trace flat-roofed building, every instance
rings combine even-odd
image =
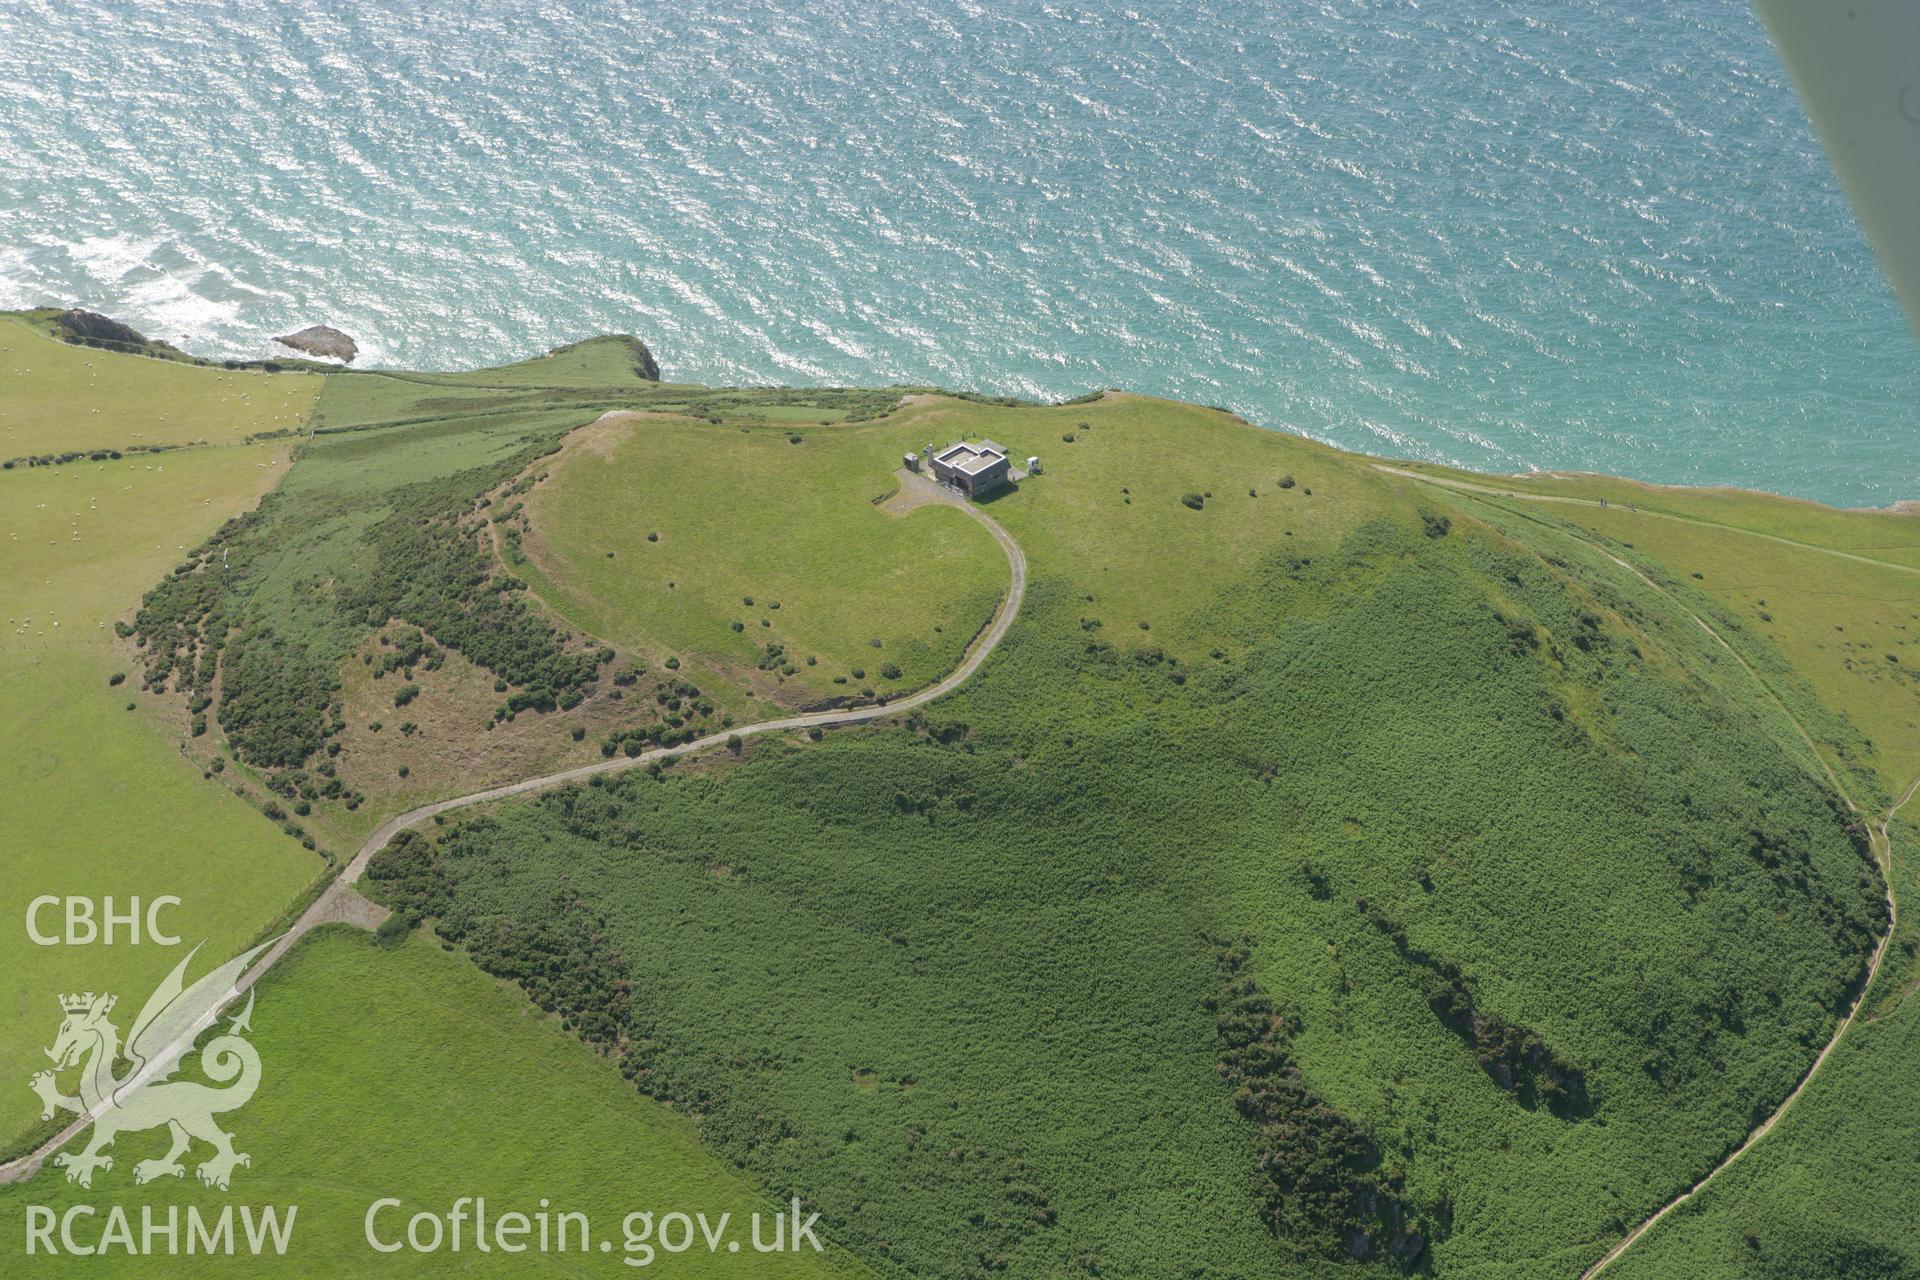
[[[972,442],[955,442],[932,455],[931,465],[936,478],[971,497],[978,497],[1004,486],[1010,482],[1010,465],[1007,450],[993,441]]]

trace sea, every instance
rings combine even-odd
[[[670,379],[717,384],[931,384],[992,394],[1058,398],[1109,386],[1223,406],[1257,423],[1362,450],[1504,472],[1582,468],[1668,482],[1735,484],[1861,507],[1920,497],[1920,351],[1753,10],[1727,0],[1414,0],[1349,3],[971,0],[562,0],[309,4],[240,0],[7,0],[0,8],[0,307],[79,304],[208,356],[264,357],[276,333],[327,322],[358,339],[361,365],[464,368],[512,360],[601,331],[641,335]]]

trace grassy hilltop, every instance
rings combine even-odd
[[[904,413],[900,439],[983,433],[1049,459],[1048,473],[988,506],[1029,553],[1034,587],[1009,642],[967,690],[902,724],[805,747],[753,746],[737,765],[559,793],[397,848],[375,872],[497,972],[570,963],[566,920],[602,920],[633,982],[624,1010],[572,992],[574,1020],[616,1046],[645,1090],[699,1112],[717,1148],[829,1206],[848,1243],[912,1272],[1204,1269],[1290,1275],[1365,1247],[1378,1257],[1424,1236],[1437,1275],[1566,1274],[1741,1137],[1763,1099],[1783,1096],[1832,1027],[1882,923],[1879,887],[1862,837],[1785,707],[1814,707],[1789,677],[1778,700],[1693,621],[1708,599],[1678,582],[1656,589],[1569,529],[1548,531],[1206,410],[1122,397],[1054,410],[933,403]],[[1241,1064],[1251,1017],[1263,1057]]]
[[[940,679],[996,608],[1006,564],[986,532],[894,474],[902,452],[967,434],[1043,457],[1046,471],[984,505],[1026,552],[1030,589],[1006,640],[959,693],[864,728],[756,738],[696,761],[612,775],[403,834],[371,867],[369,891],[467,957],[520,989],[574,1044],[577,1096],[613,1123],[687,1135],[605,1174],[639,1193],[704,1178],[745,1204],[799,1194],[822,1213],[843,1265],[886,1275],[1577,1276],[1623,1233],[1705,1173],[1791,1092],[1852,1004],[1896,893],[1914,880],[1911,825],[1878,825],[1920,770],[1920,519],[1583,477],[1508,481],[1353,456],[1193,406],[1116,394],[1056,407],[983,402],[917,390],[726,390],[654,382],[644,347],[616,337],[468,375],[226,370],[87,349],[106,384],[145,373],[264,381],[263,411],[316,382],[291,467],[255,508],[236,500],[101,582],[93,644],[129,679],[62,718],[78,734],[136,725],[178,774],[147,773],[175,804],[216,803],[271,843],[340,856],[405,807],[817,706],[886,702]],[[1907,1026],[1920,940],[1904,917],[1858,1024],[1777,1131],[1608,1274],[1908,1274],[1912,1212],[1894,1192],[1920,1159],[1882,1136],[1870,1170],[1834,1119],[1871,1098],[1897,1126],[1901,1096],[1874,1087],[1917,1070]],[[456,1128],[547,1124],[498,1000],[415,939],[392,953],[329,938],[293,955],[260,998],[320,1014],[346,982],[369,994],[364,1040],[411,1052],[494,1026],[455,1071],[383,1081],[380,1107],[334,1106],[327,1143],[272,1147],[283,1199],[362,1142],[354,1184],[438,1195],[411,1145],[381,1135],[420,1107]],[[587,1137],[564,1127],[524,1162],[468,1158],[496,1186],[572,1185]],[[304,1105],[328,1054],[285,1041],[276,1088],[235,1119],[255,1134]],[[35,388],[33,431],[55,452],[98,419],[80,382],[54,422]],[[42,489],[102,464],[83,459],[0,474],[24,520]],[[229,913],[258,930],[299,891],[263,871]],[[160,456],[168,473],[279,448],[209,444]],[[17,325],[41,365],[74,351]],[[1791,1213],[1811,1168],[1832,1203]],[[322,1212],[349,1221],[353,1202],[329,1181]],[[0,1203],[46,1202],[51,1171]]]
[[[835,420],[825,415],[804,426],[719,433],[703,421],[625,418],[579,432],[526,500],[527,536],[505,544],[512,565],[574,625],[655,663],[677,654],[715,674],[705,683],[728,712],[759,719],[749,695],[796,707],[859,695],[863,689],[902,691],[931,684],[953,667],[1004,588],[1004,563],[962,513],[938,505],[902,519],[885,506],[901,450],[897,423],[855,423],[803,434]]]

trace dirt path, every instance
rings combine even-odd
[[[735,727],[679,746],[654,749],[633,757],[621,756],[424,805],[392,817],[365,840],[338,877],[236,983],[220,1003],[129,1083],[140,1084],[184,1055],[196,1038],[217,1020],[222,1009],[246,991],[310,931],[323,924],[344,920],[366,925],[380,910],[353,889],[371,859],[399,833],[449,811],[541,791],[671,758],[722,748],[729,738],[856,724],[906,712],[950,693],[968,681],[1007,633],[1023,602],[1027,578],[1027,559],[1012,536],[978,507],[917,475],[902,481],[927,489],[927,499],[958,507],[987,529],[1008,557],[1011,583],[992,620],[976,638],[960,665],[937,684],[886,704],[792,716]],[[91,1112],[77,1118],[32,1152],[0,1166],[0,1184],[32,1178],[47,1158],[83,1131],[95,1118]]]
[[[1771,1113],[1705,1175],[1645,1219],[1581,1274],[1581,1280],[1593,1280],[1672,1212],[1711,1184],[1771,1131],[1812,1082],[1859,1015],[1867,993],[1877,976],[1897,923],[1898,906],[1893,886],[1890,825],[1897,812],[1920,791],[1918,778],[1869,832],[1870,845],[1883,873],[1889,917],[1887,928],[1876,944],[1856,996],[1830,1038],[1792,1090]],[[1802,724],[1768,684],[1713,626],[1638,568],[1571,527],[1564,532],[1590,546],[1664,596],[1697,624],[1748,673],[1795,729],[1835,791],[1853,813],[1861,812]],[[1539,495],[1431,476],[1392,466],[1375,464],[1379,471],[1462,492],[1520,500],[1604,507],[1602,502],[1564,495]],[[1920,572],[1903,566],[1731,526],[1715,525],[1728,531],[1903,571]],[[1688,518],[1635,509],[1636,513],[1683,521]]]

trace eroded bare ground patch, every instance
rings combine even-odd
[[[333,760],[346,787],[364,794],[367,819],[342,823],[356,828],[421,803],[603,758],[602,745],[610,735],[660,723],[664,714],[677,714],[709,731],[723,727],[719,715],[700,716],[688,698],[670,712],[657,696],[657,686],[675,673],[657,670],[636,671],[633,663],[618,657],[605,665],[603,677],[578,705],[566,710],[530,708],[499,716],[506,695],[490,672],[442,645],[438,665],[417,664],[410,670],[382,671],[383,657],[393,651],[382,640],[411,629],[396,621],[383,628],[344,665],[340,695],[347,727],[336,736],[342,750]]]
[[[562,445],[560,453],[544,460],[543,464],[550,465],[570,452],[585,451],[604,458],[610,458],[616,446],[637,426],[651,419],[671,419],[679,416],[628,410],[614,410],[603,414],[592,422],[569,433]]]

